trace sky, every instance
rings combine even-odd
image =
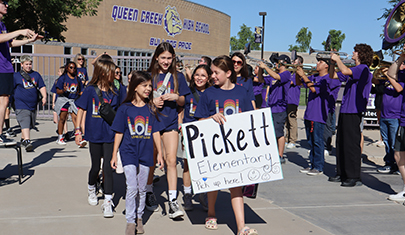
[[[341,52],[345,52],[351,55],[353,51],[353,47],[358,43],[365,43],[370,45],[374,51],[380,50],[382,46],[382,40],[379,34],[383,34],[383,27],[385,23],[385,19],[377,20],[383,13],[385,8],[392,8],[387,0],[341,0],[337,1],[327,0],[291,0],[287,1],[259,0],[188,0],[214,9],[224,13],[231,17],[231,36],[236,36],[239,31],[242,24],[247,25],[253,31],[255,26],[262,26],[262,17],[259,12],[267,12],[265,19],[265,36],[264,47],[265,51],[288,51],[289,45],[295,45],[296,35],[302,27],[307,27],[312,33],[311,47],[319,50],[323,49],[322,42],[326,40],[330,29],[340,30],[347,36],[343,42]]]

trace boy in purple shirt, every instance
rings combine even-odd
[[[297,121],[297,109],[299,104],[300,98],[300,93],[301,85],[296,84],[295,74],[293,74],[291,78],[291,80],[288,94],[287,111],[287,118],[286,125],[287,135],[286,133],[287,143],[286,148],[289,149],[296,148],[295,143],[297,139],[298,135],[298,133],[297,128],[298,130]],[[301,56],[297,56],[297,59],[292,63],[294,64],[298,64],[302,65],[304,60]]]
[[[328,104],[327,102],[330,91],[328,82],[330,81],[328,72],[329,66],[324,60],[318,60],[316,68],[318,74],[311,75],[309,78],[305,75],[302,68],[298,66],[295,78],[296,78],[296,84],[301,86],[302,82],[310,89],[310,93],[308,97],[308,102],[304,118],[308,143],[310,147],[310,152],[309,157],[311,166],[300,170],[301,173],[305,173],[312,176],[322,174],[324,165],[324,142],[323,135],[328,113]]]
[[[0,0],[0,85],[0,123],[1,131],[3,126],[4,122],[5,114],[9,101],[9,97],[13,91],[13,77],[14,69],[11,62],[10,50],[8,49],[11,47],[18,47],[35,41],[43,37],[28,29],[19,30],[8,33],[6,28],[4,24],[1,20],[6,13],[7,15],[8,3]],[[0,131],[0,145],[14,145],[17,143],[13,140],[6,140]],[[27,39],[19,40],[13,40],[19,36],[23,36]]]
[[[289,89],[291,78],[291,73],[289,72],[284,64],[290,64],[290,58],[286,55],[283,54],[276,58],[275,69],[276,67],[277,72],[275,72],[264,64],[263,62],[258,63],[261,68],[266,70],[270,76],[264,77],[265,83],[270,86],[268,99],[267,103],[271,108],[274,127],[277,140],[278,144],[278,148],[280,157],[280,162],[285,164],[285,160],[283,156],[284,150],[285,141],[284,132],[284,127],[287,117],[287,97]]]
[[[366,107],[371,88],[371,83],[372,75],[369,69],[373,59],[373,50],[368,44],[356,44],[352,58],[355,62],[355,67],[349,68],[343,63],[338,55],[331,53],[331,59],[332,63],[330,71],[330,77],[334,78],[346,83],[339,116],[336,143],[336,148],[337,174],[333,177],[329,177],[329,181],[334,182],[341,182],[341,186],[348,187],[358,186],[362,185],[360,177],[361,167],[361,134],[360,125],[362,118],[362,114],[366,109]],[[336,63],[341,72],[336,74],[334,70]]]
[[[393,77],[386,75],[387,76],[386,80],[373,77],[372,82],[377,85],[382,84],[384,87],[384,91],[381,108],[380,129],[381,134],[385,147],[386,154],[383,159],[386,164],[382,167],[378,168],[378,172],[383,173],[392,173],[398,170],[394,157],[394,149],[395,139],[399,125],[399,120],[401,112],[402,94],[403,89],[405,80],[405,73],[403,64],[401,64],[402,69],[396,74],[396,81]],[[385,74],[388,70],[388,68],[384,70]]]

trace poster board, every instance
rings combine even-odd
[[[212,119],[205,120],[188,123],[182,125],[182,132],[184,139],[184,150],[186,151],[193,191],[195,194],[253,184],[283,179],[277,145],[270,108],[266,108],[257,110],[226,116],[226,121],[224,125],[220,125]]]

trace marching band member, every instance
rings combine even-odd
[[[333,177],[329,177],[329,181],[334,182],[341,182],[341,186],[350,187],[362,185],[360,177],[361,167],[361,134],[360,125],[362,118],[362,114],[366,109],[371,88],[371,83],[372,75],[369,69],[373,59],[373,50],[368,44],[356,44],[352,58],[355,62],[355,67],[349,68],[343,63],[338,55],[333,53],[331,55],[332,65],[336,64],[341,71],[335,74],[334,67],[335,66],[331,66],[330,77],[338,79],[342,82],[346,82],[346,84],[339,116],[336,143],[336,148],[337,174]]]

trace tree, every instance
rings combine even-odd
[[[330,37],[331,35],[329,48],[326,48],[326,45],[327,46],[325,41],[322,42],[323,47],[324,45],[324,50],[334,50],[339,51],[342,47],[342,43],[345,39],[345,34],[340,31],[341,30],[335,30],[333,29],[329,31],[329,33]]]
[[[64,24],[67,20],[69,16],[79,17],[86,16],[92,16],[97,15],[97,8],[102,0],[10,0],[9,3],[8,12],[3,21],[7,26],[8,31],[12,31],[25,28],[30,29],[45,35],[45,37],[50,37],[64,42],[65,37],[61,34],[67,30],[67,28]]]
[[[247,27],[244,23],[241,27],[240,25],[240,31],[237,33],[238,37],[237,39],[234,35],[230,39],[230,41],[231,51],[238,50],[243,50],[246,43],[251,42],[251,50],[259,50],[260,48],[260,44],[256,43],[254,43],[255,35],[254,37],[254,32],[252,32],[250,27]]]
[[[296,40],[295,42],[300,45],[289,45],[289,49],[287,50],[291,51],[295,50],[298,52],[305,52],[309,50],[310,45],[312,37],[312,32],[308,30],[308,27],[302,27],[296,36]]]

